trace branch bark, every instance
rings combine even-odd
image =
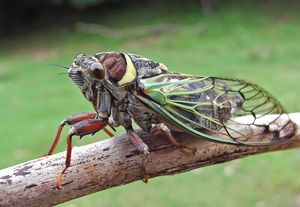
[[[130,142],[125,134],[119,136],[89,145],[73,148],[71,167],[67,171],[62,180],[62,190],[54,190],[56,178],[63,168],[65,160],[65,152],[60,153],[44,158],[35,159],[6,169],[0,170],[0,206],[49,206],[61,203],[95,192],[136,181],[141,179],[143,175],[141,167],[142,161],[142,156]],[[150,156],[146,168],[148,173],[151,178],[163,175],[170,175],[187,171],[197,168],[224,162],[254,154],[300,147],[300,133],[298,129],[296,135],[289,142],[279,145],[260,147],[251,147],[230,145],[211,142],[202,139],[191,137],[190,135],[177,133],[175,136],[180,142],[198,148],[195,155],[186,154],[179,149],[170,144],[166,139],[161,136],[153,136],[141,131],[137,132],[150,147]],[[300,128],[300,113],[294,113],[289,115],[298,128]]]

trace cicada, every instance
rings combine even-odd
[[[62,130],[65,125],[71,125],[67,138],[67,153],[65,167],[57,179],[56,187],[59,188],[62,176],[70,165],[72,146],[72,137],[76,135],[81,137],[88,134],[93,134],[102,129],[112,137],[112,132],[105,127],[109,126],[113,128],[123,126],[132,142],[140,152],[146,156],[150,153],[148,147],[133,129],[132,124],[133,120],[143,131],[155,134],[162,133],[175,145],[187,151],[194,153],[196,149],[191,146],[182,145],[172,136],[173,131],[185,132],[207,140],[230,144],[256,146],[277,144],[289,140],[293,135],[293,130],[285,130],[294,126],[290,119],[285,118],[285,123],[278,123],[282,116],[286,116],[284,108],[273,96],[261,87],[245,80],[181,74],[169,72],[167,67],[163,64],[138,55],[119,52],[104,52],[89,56],[82,54],[77,55],[68,70],[68,74],[71,79],[79,88],[87,100],[92,103],[95,113],[81,113],[73,115],[64,120],[60,125],[53,143],[49,151],[48,155],[52,154],[58,142]],[[272,114],[272,120],[264,121],[264,116]],[[260,136],[265,133],[271,133],[272,136]],[[243,117],[247,117],[247,122],[243,121]],[[262,130],[252,130],[258,127]],[[242,126],[244,130],[237,130]]]

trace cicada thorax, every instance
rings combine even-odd
[[[167,71],[167,67],[164,64],[153,61],[138,55],[124,53],[112,52],[105,53],[100,53],[95,55],[95,56],[103,66],[107,73],[108,80],[116,86],[122,87],[134,83],[136,79],[146,78],[158,75]]]
[[[108,53],[108,54],[101,56],[99,61],[101,62],[107,73],[108,77],[112,82],[116,83],[122,79],[126,72],[126,65],[127,65],[125,60],[120,53]]]
[[[138,77],[142,79],[143,78],[148,78],[156,76],[160,74],[165,73],[168,71],[167,67],[162,63],[156,62],[141,56],[133,54],[128,54],[128,55],[132,61],[134,66],[137,70],[138,74]]]

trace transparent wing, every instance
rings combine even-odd
[[[286,114],[282,106],[272,95],[262,88],[252,83],[237,79],[231,79],[211,77],[200,77],[178,74],[164,74],[150,78],[140,80],[144,86],[145,96],[140,98],[144,103],[178,127],[191,133],[211,140],[235,144],[258,145],[264,145],[282,142],[289,139],[294,133],[294,126]],[[267,134],[271,136],[264,136]]]

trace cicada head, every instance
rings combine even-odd
[[[101,85],[104,79],[105,73],[102,64],[98,62],[97,58],[87,56],[83,54],[80,54],[75,57],[74,61],[68,71],[68,75],[72,80],[80,89],[84,95],[86,99],[92,102],[94,98],[95,94],[95,87]]]

